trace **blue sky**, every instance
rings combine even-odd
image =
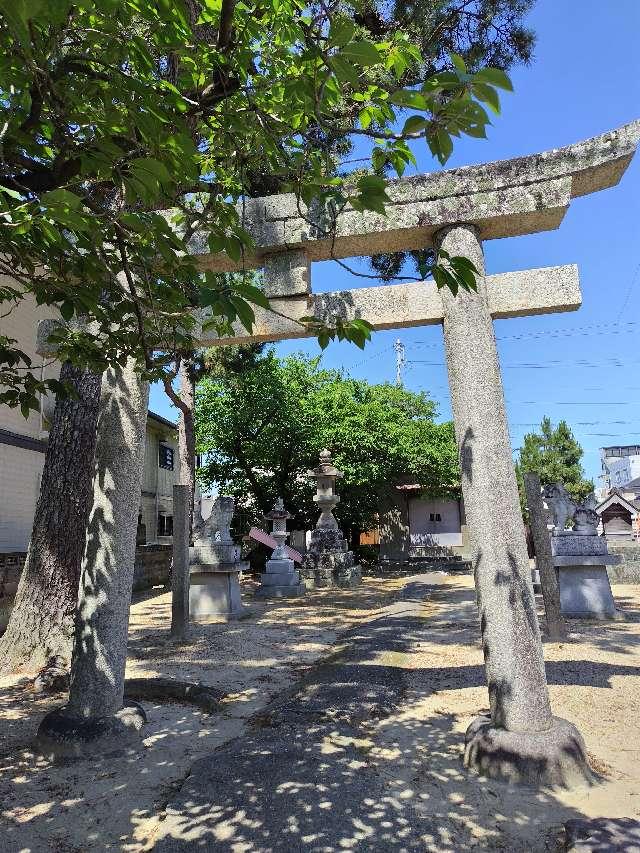
[[[491,273],[568,263],[578,263],[584,303],[578,312],[495,322],[513,447],[519,448],[524,434],[536,427],[544,415],[567,421],[585,450],[584,463],[587,474],[595,479],[600,472],[598,447],[640,441],[640,158],[638,154],[618,187],[573,201],[561,227],[553,232],[485,242],[486,268]],[[640,117],[640,0],[539,0],[528,20],[539,37],[533,64],[512,70],[515,93],[504,97],[502,115],[496,118],[487,141],[461,140],[447,167],[513,157],[566,145],[603,132]],[[325,366],[342,368],[354,376],[376,382],[395,380],[394,340],[399,337],[406,347],[405,387],[428,392],[439,405],[440,419],[451,417],[441,330],[438,326],[376,333],[364,352],[349,344],[331,344],[323,356]],[[349,288],[372,284],[354,277],[331,261],[313,265],[313,289],[317,291]],[[316,355],[319,351],[316,341],[291,341],[276,345],[280,355],[298,351]],[[161,388],[153,387],[150,408],[168,417],[177,416]],[[415,147],[419,173],[438,168],[423,146]]]

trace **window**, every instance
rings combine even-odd
[[[430,513],[430,522],[441,522],[441,514],[439,513]]]
[[[162,513],[158,515],[158,530],[157,535],[159,536],[168,537],[173,535],[173,516]]]
[[[198,469],[202,467],[203,463],[203,454],[198,453],[195,457],[195,468]]]
[[[159,446],[159,467],[168,470],[174,470],[174,449],[168,445],[160,443]]]

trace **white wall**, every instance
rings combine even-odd
[[[427,545],[458,546],[463,545],[459,505],[457,501],[449,500],[434,500],[412,499],[409,503],[409,520],[411,545]],[[430,521],[430,515],[440,515],[441,521]]]
[[[44,454],[33,450],[21,448],[0,443],[0,552],[26,551],[30,538],[36,501],[38,497],[41,475],[44,462]]]

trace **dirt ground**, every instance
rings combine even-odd
[[[49,709],[63,703],[63,696],[39,700],[18,677],[0,679],[3,719],[0,735],[0,849],[9,853],[75,853],[106,850],[139,851],[150,849],[165,806],[195,760],[242,733],[251,718],[329,652],[344,631],[376,614],[403,584],[399,579],[368,580],[359,590],[315,592],[296,602],[252,604],[253,615],[236,622],[213,621],[193,627],[190,643],[177,648],[169,640],[170,603],[168,594],[152,594],[132,606],[128,676],[157,675],[200,681],[228,693],[221,712],[210,715],[188,705],[143,703],[149,717],[143,749],[120,757],[54,765],[36,756],[29,746],[39,721]],[[375,724],[362,751],[366,763],[387,780],[390,800],[412,797],[425,824],[425,850],[457,853],[462,850],[554,850],[554,828],[572,816],[640,816],[640,586],[616,586],[613,593],[624,618],[614,623],[572,622],[568,642],[544,644],[553,711],[575,723],[584,736],[598,783],[572,792],[533,792],[467,776],[460,763],[462,734],[472,718],[488,704],[470,577],[449,577],[423,606],[424,630],[405,653],[392,653],[379,663],[404,669],[411,688],[401,710]]]
[[[29,690],[26,677],[0,677],[0,703],[3,709],[0,730],[0,852],[5,853],[86,853],[90,851],[138,851],[146,849],[151,824],[195,760],[240,734],[247,720],[298,679],[333,646],[340,634],[376,613],[402,584],[402,580],[370,580],[359,589],[315,591],[301,599],[270,603],[252,600],[253,582],[244,583],[243,598],[253,613],[233,623],[214,619],[192,626],[189,643],[176,647],[169,638],[170,594],[157,590],[134,603],[131,609],[127,677],[160,676],[201,682],[227,694],[221,713],[210,715],[190,705],[142,703],[150,721],[145,728],[144,750],[121,756],[56,765],[37,756],[30,746],[40,720],[49,710],[64,703],[65,696],[40,699]]]
[[[470,577],[452,578],[436,590],[424,608],[425,636],[392,663],[409,671],[410,697],[401,712],[382,720],[371,737],[369,759],[388,780],[390,796],[412,798],[429,828],[424,836],[425,850],[435,853],[458,853],[469,850],[503,850],[526,853],[556,850],[562,823],[574,818],[623,817],[640,818],[640,585],[617,585],[612,588],[622,619],[613,623],[571,620],[568,642],[543,644],[553,713],[572,721],[583,735],[597,784],[572,791],[536,792],[483,779],[471,779],[460,764],[464,732],[475,715],[489,705]]]

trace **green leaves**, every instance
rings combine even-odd
[[[389,199],[386,190],[386,181],[381,177],[377,175],[366,175],[359,178],[357,182],[358,195],[350,199],[351,204],[353,208],[360,211],[369,210],[383,214],[385,213],[385,204]]]
[[[362,67],[366,67],[379,64],[382,60],[381,54],[376,46],[373,42],[366,40],[352,41],[342,47],[338,54],[340,58],[356,66]]]
[[[239,506],[257,522],[261,513],[269,509],[277,495],[283,496],[286,508],[297,513],[292,523],[303,528],[314,525],[319,512],[305,472],[316,465],[319,451],[324,447],[331,448],[336,466],[345,473],[340,482],[340,522],[344,530],[352,525],[365,530],[375,522],[380,493],[408,474],[432,496],[458,496],[459,484],[457,452],[451,424],[435,424],[436,407],[426,394],[416,394],[390,384],[375,385],[323,367],[322,359],[297,356],[279,360],[271,350],[261,355],[239,346],[231,367],[203,379],[198,385],[196,401],[196,428],[198,451],[206,454],[206,466],[198,473],[204,485],[216,482],[225,493],[235,495]],[[388,376],[392,379],[394,366],[391,360],[387,364]]]
[[[488,67],[476,72],[473,79],[478,82],[488,84],[491,86],[503,89],[512,93],[513,87],[511,81],[506,73],[500,69]]]
[[[212,252],[218,269],[236,269],[255,262],[255,251],[242,218],[257,219],[276,235],[282,225],[252,199],[291,190],[303,205],[327,211],[327,228],[331,230],[333,213],[347,208],[384,215],[388,200],[384,175],[390,168],[400,175],[416,160],[406,138],[425,138],[436,158],[445,163],[458,136],[485,137],[489,113],[499,109],[498,91],[511,89],[505,73],[491,69],[471,74],[460,57],[452,56],[451,69],[408,87],[400,84],[407,79],[418,80],[423,62],[412,36],[401,28],[389,28],[378,42],[348,8],[320,7],[311,12],[303,0],[267,0],[257,5],[202,0],[199,19],[213,37],[195,38],[185,0],[95,0],[80,0],[72,8],[62,0],[0,0],[0,126],[3,130],[3,184],[0,193],[0,274],[24,271],[14,293],[0,288],[0,302],[29,298],[68,319],[81,315],[92,319],[91,331],[63,330],[59,342],[61,356],[99,369],[133,355],[152,378],[173,352],[195,348],[193,308],[203,308],[212,327],[223,330],[238,322],[250,330],[256,309],[269,305],[253,274],[202,273],[196,258]],[[0,351],[0,376],[12,405],[28,405],[38,383],[12,357],[17,344],[6,341]],[[351,131],[371,138],[373,174],[343,175],[337,165],[349,148]],[[371,333],[365,324],[338,321],[316,331],[322,346],[336,338],[364,346]],[[471,272],[452,259],[436,265],[441,286],[472,287]],[[217,33],[228,27],[231,37],[218,43]]]
[[[356,344],[360,349],[364,349],[367,342],[371,340],[371,334],[374,328],[369,322],[361,318],[347,320],[339,316],[328,319],[319,319],[314,316],[301,317],[300,322],[304,323],[309,331],[317,337],[318,343],[322,350],[326,349],[330,342],[335,340],[346,341]]]
[[[462,256],[451,256],[444,250],[440,249],[437,255],[435,263],[430,271],[438,288],[447,287],[455,297],[460,289],[467,291],[476,291],[479,272],[471,260]]]

